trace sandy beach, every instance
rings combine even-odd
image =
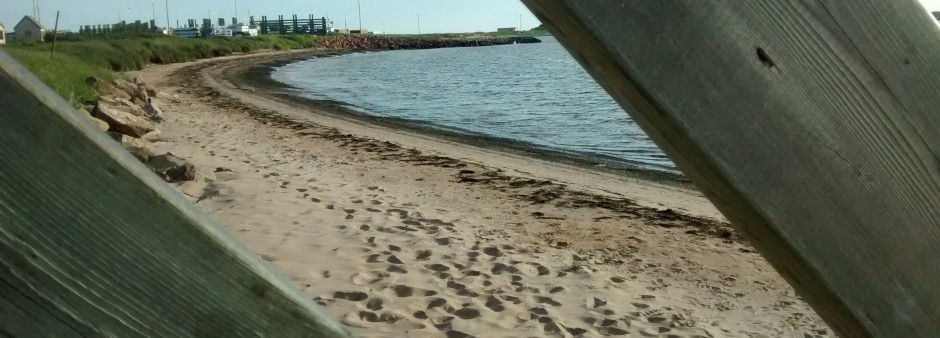
[[[589,337],[600,336],[689,337],[828,337],[833,333],[779,275],[728,225],[705,197],[680,177],[640,171],[596,168],[557,155],[440,132],[403,122],[358,115],[334,103],[298,99],[266,76],[270,65],[326,54],[325,50],[226,57],[193,63],[152,66],[134,74],[176,98],[162,101],[164,117],[153,152],[171,152],[216,175],[210,182],[186,182],[177,189],[326,308],[355,334],[364,337]]]

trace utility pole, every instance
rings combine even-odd
[[[236,21],[237,22],[233,22],[232,25],[237,25],[238,23],[238,15],[237,0],[234,0],[235,17]]]
[[[53,39],[50,58],[54,59],[54,56],[57,38],[57,31],[59,19],[59,11],[57,11],[55,24],[53,32]]]
[[[519,17],[519,29],[518,29],[521,33],[522,29],[522,15],[520,12]]]
[[[153,21],[155,25],[157,21],[157,20],[155,12],[155,3],[152,2],[152,11]]]
[[[362,28],[361,9],[361,0],[357,0],[358,8],[359,27],[359,31],[361,35],[362,33]]]
[[[171,31],[170,30],[170,20],[168,6],[168,0],[165,0],[166,17],[167,21],[167,28],[166,26],[167,31],[167,35],[170,35]],[[177,27],[178,25],[178,20],[177,22]]]
[[[418,13],[417,16],[417,25],[418,35],[422,34],[421,33],[420,24],[420,13]]]

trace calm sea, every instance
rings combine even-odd
[[[272,74],[274,79],[300,89],[299,94],[309,98],[341,101],[370,114],[408,119],[455,131],[528,143],[546,149],[578,154],[609,165],[625,164],[661,171],[676,172],[676,168],[629,117],[590,77],[553,37],[543,37],[543,43],[482,47],[395,51],[353,54],[303,61],[281,67]]]

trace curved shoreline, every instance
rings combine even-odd
[[[265,60],[246,67],[242,74],[232,73],[227,74],[228,79],[255,88],[266,91],[284,100],[303,105],[336,117],[354,119],[361,122],[405,129],[438,138],[479,147],[494,148],[504,152],[581,167],[586,170],[617,174],[631,178],[678,185],[688,189],[696,189],[689,180],[678,171],[676,173],[644,167],[636,163],[602,155],[594,154],[590,155],[551,149],[527,142],[498,137],[463,132],[438,126],[428,122],[369,114],[349,107],[355,107],[343,101],[313,99],[301,96],[295,91],[304,90],[276,80],[271,76],[274,71],[289,64],[325,57],[339,56],[345,54],[367,52],[381,52],[385,50],[366,50],[358,49],[314,55],[304,55]]]
[[[777,274],[721,218],[700,192],[648,180],[634,179],[486,147],[479,147],[402,127],[326,112],[285,98],[284,89],[251,87],[241,76],[266,77],[259,64],[336,53],[321,51],[255,54],[145,69],[140,76],[168,93],[159,140],[154,142],[155,151],[179,154],[200,168],[217,168],[216,180],[203,186],[179,185],[178,189],[307,293],[356,334],[365,337],[400,336],[402,332],[435,336],[449,334],[531,336],[553,336],[560,332],[529,315],[532,308],[548,309],[552,321],[595,337],[609,333],[637,335],[668,331],[677,336],[789,336],[828,330]],[[617,323],[582,319],[592,307],[616,316]],[[469,311],[475,315],[456,319],[453,326],[438,327],[435,319]],[[433,296],[460,307],[427,307]]]

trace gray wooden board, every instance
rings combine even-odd
[[[0,50],[0,335],[24,337],[114,336],[205,337],[345,337],[349,334],[310,299],[296,290],[259,257],[232,239],[224,229],[198,210],[103,133],[9,57]]]
[[[940,35],[936,23],[915,0],[791,1],[712,0],[602,1],[562,0],[522,0],[572,54],[736,226],[839,334],[846,337],[940,337],[940,129]]]

